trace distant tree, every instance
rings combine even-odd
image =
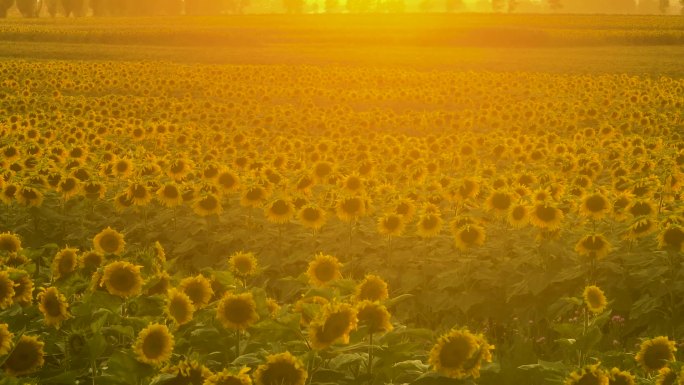
[[[446,4],[445,4],[447,13],[448,12],[452,12],[457,11],[463,9],[464,5],[463,0],[446,0]]]
[[[660,0],[659,3],[659,9],[661,13],[667,13],[670,4],[669,0]]]
[[[14,4],[14,0],[0,0],[0,18],[3,18],[7,17],[7,12]]]
[[[38,17],[43,6],[43,0],[17,0],[16,3],[18,9],[24,18],[25,17],[30,18],[34,18]]]

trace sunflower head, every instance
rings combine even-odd
[[[187,277],[180,281],[180,287],[184,293],[188,295],[196,309],[204,308],[210,301],[214,293],[212,287],[211,280],[200,274],[193,277]]]
[[[193,204],[192,207],[195,213],[200,216],[206,216],[216,214],[220,214],[223,210],[219,196],[213,193],[208,193],[204,195],[197,198]]]
[[[7,375],[14,377],[32,373],[44,365],[44,350],[43,352],[44,343],[35,336],[22,335],[15,345],[13,350],[6,359],[2,367]]]
[[[478,225],[473,224],[469,224],[459,228],[454,232],[455,244],[458,249],[465,251],[471,248],[481,246],[483,245],[485,238],[485,231],[483,227]]]
[[[314,205],[306,205],[301,207],[297,214],[298,219],[301,224],[309,228],[314,230],[318,230],[325,224],[326,220],[326,214],[324,210]]]
[[[580,239],[575,246],[575,251],[580,255],[600,259],[609,254],[612,249],[611,245],[606,238],[606,237],[601,234],[588,234]]]
[[[320,253],[315,256],[314,260],[309,263],[307,274],[312,285],[319,286],[323,286],[333,281],[342,277],[340,271],[342,264],[333,256]]]
[[[607,304],[607,300],[604,293],[599,287],[592,285],[586,286],[583,292],[583,298],[586,305],[589,310],[593,313],[598,314],[603,312]]]
[[[675,342],[668,339],[668,337],[660,336],[642,342],[640,349],[635,358],[638,363],[647,371],[657,371],[667,366],[668,362],[675,360],[674,353],[676,351]]]
[[[682,383],[678,381],[678,376],[677,372],[673,370],[669,367],[664,367],[659,370],[655,385],[678,385]]]
[[[181,325],[188,323],[192,320],[194,311],[195,310],[191,300],[184,292],[175,288],[173,288],[168,291],[165,312],[176,324]]]
[[[39,306],[39,310],[43,313],[46,325],[58,328],[63,321],[71,317],[68,311],[68,303],[64,295],[60,293],[56,287],[51,287],[46,290],[43,290],[38,296]]]
[[[356,329],[358,321],[357,314],[357,310],[349,304],[339,303],[336,304],[330,303],[324,306],[322,314],[309,324],[309,335],[312,347],[316,349],[323,349],[334,343],[339,341],[345,344],[349,343],[349,335],[351,331]]]
[[[21,249],[21,241],[19,237],[15,234],[9,232],[0,233],[0,251],[8,253],[18,253]]]
[[[347,197],[343,197],[338,200],[336,206],[336,212],[338,217],[343,221],[348,222],[356,220],[365,214],[366,210],[366,202],[363,197],[359,196],[349,196]]]
[[[247,367],[244,367],[238,371],[240,372],[235,373],[226,369],[225,368],[222,372],[216,373],[207,378],[202,385],[252,385],[252,381],[248,374],[251,368]]]
[[[680,225],[671,223],[667,225],[665,229],[658,235],[659,248],[682,252],[684,252],[684,229]]]
[[[101,266],[104,261],[104,255],[101,253],[94,250],[90,250],[85,252],[80,255],[80,267],[89,272],[93,272]]]
[[[58,252],[54,257],[52,267],[53,277],[57,279],[68,276],[75,271],[78,264],[78,256],[79,250],[75,248],[66,247]]]
[[[597,191],[596,193],[585,195],[581,201],[579,210],[580,214],[588,218],[595,220],[601,219],[607,215],[611,210],[611,206],[610,202],[605,195]]]
[[[166,325],[156,324],[151,324],[139,332],[138,337],[135,343],[134,348],[137,360],[144,363],[157,366],[169,360],[173,351],[174,343],[174,337],[169,331]]]
[[[227,293],[219,303],[217,307],[216,316],[217,320],[222,323],[225,328],[230,329],[245,330],[259,320],[259,317],[256,311],[257,307],[251,292],[237,294]]]
[[[377,301],[383,301],[389,297],[388,289],[388,285],[382,278],[376,275],[369,274],[364,279],[355,289],[355,297],[357,301],[362,301],[366,300],[374,302]]]
[[[259,366],[254,374],[254,378],[256,385],[305,385],[308,374],[301,361],[288,352],[283,353],[274,354],[267,357],[267,362]]]
[[[15,295],[15,288],[16,284],[11,278],[7,271],[0,271],[0,309],[4,309],[12,305]]]
[[[463,379],[470,376],[478,379],[480,367],[482,362],[491,362],[492,357],[491,352],[495,347],[487,343],[482,335],[476,335],[466,330],[453,329],[452,331],[440,337],[430,352],[429,361],[430,365],[437,371],[449,377],[459,379]]]
[[[532,208],[530,212],[530,221],[534,226],[544,230],[549,230],[551,231],[559,229],[564,216],[563,212],[558,208],[549,203],[536,203]]]
[[[565,385],[609,385],[609,377],[603,370],[599,369],[599,364],[595,364],[593,365],[588,365],[574,372],[572,372],[565,382]]]
[[[14,294],[13,301],[23,306],[27,306],[32,303],[32,299],[34,284],[29,274],[24,270],[14,268],[10,268],[6,270],[10,278],[14,283]],[[4,290],[0,289],[0,297],[2,297],[1,292]]]
[[[609,378],[609,385],[635,385],[635,377],[630,372],[626,371],[621,371],[619,368],[613,367],[608,374]]]
[[[110,254],[119,255],[124,251],[125,243],[123,234],[120,233],[110,227],[107,227],[96,235],[93,240],[94,249],[98,252],[104,254]]]
[[[128,262],[122,261],[116,261],[105,266],[101,280],[101,285],[104,285],[110,294],[125,298],[139,295],[142,289],[143,281],[140,272],[141,266],[134,265]]]
[[[389,213],[379,218],[377,226],[379,233],[384,235],[393,236],[400,236],[403,232],[405,228],[405,224],[404,219],[401,215],[394,213]]]
[[[294,217],[295,213],[295,209],[293,204],[289,199],[281,198],[277,198],[266,205],[264,210],[266,218],[269,222],[279,224],[283,224],[288,222]]]
[[[172,366],[168,366],[161,369],[161,373],[176,376],[169,382],[176,384],[201,385],[213,374],[210,370],[203,365],[193,360],[188,360],[186,359]]]
[[[255,275],[258,267],[257,260],[254,254],[250,252],[243,252],[239,251],[231,255],[229,261],[229,268],[232,274],[238,277],[249,277]]]
[[[509,209],[507,216],[508,223],[514,228],[521,228],[525,226],[529,223],[530,214],[529,212],[530,210],[527,205],[520,203],[511,205]]]
[[[11,351],[13,344],[13,339],[14,335],[9,330],[8,324],[2,323],[0,326],[0,357],[1,357],[7,354]]]
[[[417,229],[417,233],[420,237],[425,238],[431,238],[437,236],[441,231],[443,224],[443,220],[438,213],[425,213],[418,218]]]
[[[366,326],[368,329],[369,333],[374,333],[391,331],[394,328],[390,321],[391,315],[385,306],[377,302],[373,302],[366,300],[357,304],[357,315],[359,324]]]

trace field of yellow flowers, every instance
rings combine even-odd
[[[396,66],[294,64],[277,55],[282,64],[189,64],[186,60],[6,59],[0,66],[0,385],[36,384],[171,385],[477,384],[654,385],[684,384],[681,355],[684,332],[684,78],[656,73],[626,74],[620,67],[601,73],[425,70]],[[218,18],[203,24],[193,19],[178,30],[145,27],[165,19],[148,20],[117,33],[104,28],[136,21],[118,20],[35,21],[25,26],[15,19],[0,26],[3,42],[26,47],[36,43],[104,45],[175,46],[194,36],[207,47],[222,45],[206,36],[226,36]],[[645,31],[652,20],[654,34],[681,36],[680,19],[650,17],[633,24]],[[585,36],[604,36],[597,26],[623,29],[625,18],[576,18]],[[509,29],[525,24],[549,29],[556,18],[522,18],[506,19]],[[242,24],[227,29],[246,33],[249,19],[237,18]],[[290,44],[298,39],[281,16]],[[630,50],[646,49],[631,41]]]

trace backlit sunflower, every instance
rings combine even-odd
[[[79,249],[66,247],[58,252],[55,256],[53,260],[52,267],[52,271],[54,279],[58,279],[69,275],[75,271],[78,265],[78,255]]]
[[[237,294],[227,293],[217,305],[216,318],[225,328],[230,329],[245,330],[258,321],[259,317],[256,311],[256,305],[252,293],[248,292],[247,293]]]
[[[56,287],[51,287],[42,291],[38,296],[39,305],[39,310],[43,313],[46,325],[50,326],[54,326],[59,329],[61,323],[71,317],[68,311],[68,303],[64,295],[60,293]]]
[[[169,380],[167,380],[169,384],[190,385],[203,385],[208,378],[214,374],[211,371],[203,365],[193,360],[188,360],[186,359],[174,365],[165,367],[161,369],[161,373],[174,376]]]
[[[299,299],[294,305],[293,311],[301,315],[300,322],[301,326],[308,326],[311,321],[320,313],[323,306],[330,302],[325,298],[320,296],[311,296]]]
[[[13,344],[13,339],[14,335],[10,331],[8,326],[5,322],[0,325],[0,357],[4,356],[10,352]]]
[[[610,202],[605,195],[599,192],[595,192],[595,193],[587,195],[582,199],[579,208],[579,212],[581,215],[594,220],[599,220],[605,217],[611,210],[611,206]]]
[[[361,193],[364,189],[364,183],[362,179],[356,174],[350,174],[342,179],[340,186],[344,191],[350,194],[357,194]]]
[[[139,332],[137,339],[133,348],[136,355],[136,359],[141,362],[151,365],[156,366],[160,365],[170,359],[174,345],[174,337],[169,331],[166,325],[156,324],[151,324]]]
[[[657,371],[667,366],[668,362],[675,360],[674,352],[676,351],[675,342],[668,339],[668,337],[660,336],[645,341],[640,345],[640,349],[635,358],[638,363],[647,371]]]
[[[15,201],[17,193],[20,187],[13,183],[8,183],[2,188],[2,192],[0,195],[0,199],[3,203],[7,205],[11,205]]]
[[[684,230],[681,226],[676,224],[670,223],[665,228],[658,236],[658,247],[661,249],[666,249],[675,251],[684,252]]]
[[[399,200],[395,203],[394,210],[395,213],[403,217],[405,223],[410,222],[413,218],[416,212],[416,207],[414,201],[408,198],[404,198]]]
[[[339,219],[346,222],[354,221],[361,217],[365,214],[366,210],[366,205],[364,199],[360,196],[352,196],[348,197],[343,197],[339,199],[336,204],[336,213]]]
[[[526,205],[521,203],[517,203],[512,205],[509,210],[507,214],[507,219],[509,224],[514,228],[521,228],[529,224],[529,220],[530,216],[529,214],[530,208]]]
[[[660,369],[658,375],[656,379],[655,385],[679,385],[682,381],[678,382],[678,377],[677,372],[673,370],[669,367],[665,367]]]
[[[104,254],[109,254],[120,255],[124,251],[125,243],[123,234],[115,230],[108,226],[108,227],[98,233],[93,239],[94,249],[98,252]]]
[[[507,213],[513,203],[513,198],[512,194],[507,191],[503,190],[494,190],[489,196],[485,202],[487,209],[492,210],[497,215],[503,215]]]
[[[153,196],[146,185],[142,183],[138,182],[131,182],[126,190],[127,197],[131,201],[133,205],[140,206],[144,206],[148,204],[152,200]]]
[[[315,349],[324,349],[336,342],[349,343],[349,334],[352,330],[356,329],[358,321],[357,316],[357,310],[349,304],[340,303],[336,304],[331,303],[323,307],[323,313],[310,323],[309,328],[309,337],[311,342],[311,346]]]
[[[364,279],[356,288],[354,296],[357,301],[362,301],[366,300],[371,301],[383,301],[389,297],[388,286],[386,282],[380,277],[376,275],[368,274]]]
[[[305,385],[308,374],[301,361],[289,352],[269,355],[265,364],[259,365],[254,374],[254,380],[256,385]]]
[[[441,231],[443,225],[443,221],[440,215],[436,213],[428,213],[420,216],[418,220],[417,227],[417,233],[420,237],[425,238],[431,238],[437,236]]]
[[[589,285],[591,286],[586,286],[583,292],[583,298],[586,305],[589,311],[596,314],[602,313],[607,305],[607,300],[603,291],[598,287],[594,285]]]
[[[234,276],[244,278],[252,276],[256,274],[258,265],[257,260],[253,252],[245,252],[239,251],[232,254],[229,258],[229,269]]]
[[[192,205],[193,210],[197,215],[202,216],[207,216],[215,214],[220,214],[223,210],[219,197],[215,194],[211,193],[207,193],[197,198]]]
[[[6,359],[2,367],[7,375],[14,377],[32,373],[44,365],[44,352],[43,350],[44,344],[37,336],[22,335],[12,351]]]
[[[324,210],[317,206],[309,204],[304,206],[299,210],[297,214],[297,218],[302,225],[313,230],[318,230],[325,224],[326,220],[326,214]]]
[[[172,208],[181,205],[183,201],[182,193],[180,188],[177,184],[173,182],[169,182],[160,186],[157,190],[155,194],[157,199],[160,203],[166,207]]]
[[[8,271],[0,271],[0,309],[4,309],[12,305],[15,294],[15,283],[10,277]]]
[[[9,232],[5,232],[0,234],[0,251],[11,253],[16,253],[21,251],[21,242],[19,237],[15,234]]]
[[[462,251],[465,251],[471,248],[481,246],[483,245],[485,238],[485,231],[483,227],[478,225],[473,224],[469,224],[461,227],[454,232],[455,244],[458,249]]]
[[[272,223],[281,224],[289,222],[293,218],[295,214],[295,210],[294,206],[290,200],[282,198],[278,198],[270,202],[265,206],[264,211],[267,221]]]
[[[604,371],[599,368],[599,364],[592,365],[588,365],[578,370],[571,373],[569,377],[565,380],[564,385],[609,385],[609,378]]]
[[[185,293],[175,288],[171,288],[168,292],[165,310],[165,314],[173,320],[176,324],[181,325],[185,324],[191,321],[195,310],[191,300]]]
[[[536,203],[530,211],[530,223],[536,227],[543,230],[549,230],[551,231],[559,229],[563,219],[564,215],[562,211],[549,203]]]
[[[384,235],[391,236],[400,236],[403,232],[405,228],[405,223],[403,218],[401,215],[394,213],[389,213],[379,218],[377,224],[377,228],[379,233]]]
[[[315,286],[323,286],[330,282],[342,278],[340,270],[342,264],[334,256],[318,253],[308,265],[307,273],[310,283]]]
[[[203,385],[252,385],[252,381],[248,374],[251,368],[248,367],[243,367],[238,373],[234,373],[226,369],[221,372],[212,375],[206,379]]]
[[[253,185],[244,188],[242,192],[240,203],[242,206],[247,207],[256,208],[262,206],[264,202],[268,199],[270,193],[268,189],[262,186],[258,185]]]
[[[240,184],[240,179],[238,175],[232,171],[228,169],[221,169],[216,178],[215,182],[222,194],[226,194],[234,192],[239,190]]]
[[[611,245],[605,237],[601,234],[588,234],[580,239],[575,246],[575,251],[580,255],[600,259],[609,254],[612,249]]]
[[[110,294],[125,298],[135,296],[141,293],[143,282],[140,272],[141,266],[134,265],[128,262],[122,261],[115,261],[105,266],[101,280],[101,285],[104,285],[107,290]]]
[[[15,195],[15,198],[18,204],[29,207],[36,207],[41,205],[43,201],[44,197],[42,192],[35,188],[27,186],[25,186],[18,189]]]
[[[491,362],[492,358],[491,351],[495,347],[487,343],[482,335],[476,335],[470,332],[466,329],[453,329],[452,331],[440,337],[432,349],[429,356],[429,364],[437,371],[449,377],[459,379],[463,379],[470,376],[478,379],[480,367],[482,362]]]
[[[635,385],[635,377],[630,372],[626,371],[621,371],[619,368],[613,367],[608,374],[609,378],[609,385]]]
[[[357,311],[357,316],[359,324],[368,328],[369,333],[374,333],[391,331],[394,328],[390,321],[391,315],[385,306],[377,302],[372,302],[365,299],[356,305]]]
[[[624,235],[624,238],[628,240],[634,240],[645,237],[650,234],[656,230],[656,224],[654,220],[647,218],[643,218],[645,219],[637,220],[629,226],[627,231]]]
[[[210,301],[214,293],[210,280],[200,274],[193,277],[187,277],[181,280],[179,287],[183,290],[184,293],[188,295],[196,309],[204,308]]]
[[[79,262],[80,266],[85,270],[91,272],[99,268],[104,261],[104,255],[101,253],[94,250],[84,252],[80,255]]]
[[[31,304],[34,284],[30,276],[26,271],[14,268],[9,268],[7,272],[10,278],[14,283],[14,294],[13,301],[23,306],[27,306]]]

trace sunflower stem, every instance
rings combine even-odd
[[[236,332],[236,343],[235,347],[236,353],[236,359],[240,357],[240,329],[237,329]]]
[[[367,370],[370,384],[372,381],[372,375],[373,355],[373,334],[371,331],[369,334],[369,348],[368,359]]]

